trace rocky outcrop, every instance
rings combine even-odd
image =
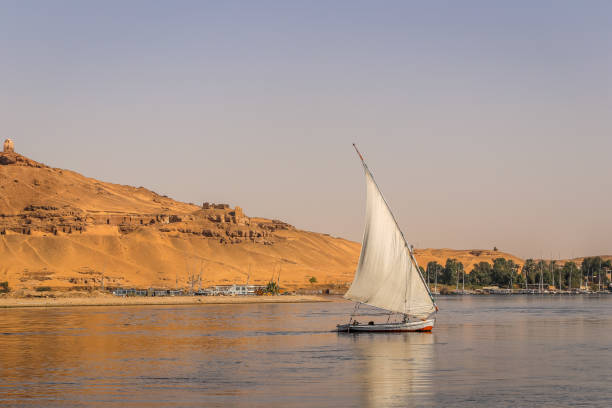
[[[5,191],[13,189],[21,198],[24,205],[20,211],[0,212],[0,230],[3,234],[12,233],[26,235],[39,233],[56,235],[82,233],[93,227],[100,226],[116,227],[116,231],[122,235],[129,234],[142,230],[156,231],[164,234],[197,236],[203,239],[209,239],[226,244],[238,244],[246,242],[261,244],[272,245],[280,239],[274,236],[275,231],[293,229],[290,225],[278,220],[259,220],[253,223],[240,207],[231,208],[228,204],[204,203],[200,209],[193,211],[175,211],[168,207],[161,207],[158,213],[118,211],[102,211],[79,207],[79,197],[70,204],[57,205],[57,193],[45,196],[52,197],[52,202],[42,194],[47,186],[60,184],[65,175],[63,171],[58,169],[52,169],[41,182],[35,172],[33,177],[24,177],[23,172],[17,172],[15,178],[9,178],[7,173],[0,173],[0,190]],[[46,166],[13,152],[2,152],[0,158],[4,162],[13,165],[46,168]],[[92,181],[90,194],[94,196],[107,195],[108,187],[98,181]],[[151,195],[151,199],[154,203],[170,200],[142,188],[137,188],[132,194]],[[24,191],[30,193],[29,199],[23,196]],[[20,183],[24,186],[19,188],[15,187]]]
[[[0,154],[0,165],[8,165],[23,166],[39,168],[46,168],[47,166],[41,163],[37,162],[19,154],[12,151],[5,151]]]
[[[12,155],[4,153],[2,154],[0,154],[0,165],[8,165],[15,164],[16,162],[16,160],[15,155]]]

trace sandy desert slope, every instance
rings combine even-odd
[[[282,284],[292,286],[307,286],[312,275],[321,283],[350,282],[358,258],[359,244],[327,235],[299,230],[284,222],[246,216],[241,208],[222,204],[195,205],[179,202],[146,189],[102,182],[68,170],[52,168],[15,153],[0,153],[0,281],[8,281],[13,289],[45,286],[68,289],[107,286],[122,286],[178,288],[189,287],[195,276],[202,276],[202,285],[245,282],[264,283],[279,276]]]

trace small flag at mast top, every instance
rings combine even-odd
[[[365,162],[363,157],[359,151],[355,143],[353,143],[353,145],[362,162]]]

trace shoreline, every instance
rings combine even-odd
[[[232,304],[253,304],[276,303],[298,303],[331,302],[331,299],[326,299],[320,296],[302,295],[294,295],[290,296],[187,296],[165,297],[96,297],[54,298],[0,298],[0,309],[7,308],[63,307],[86,306],[133,306],[156,305],[209,305]]]

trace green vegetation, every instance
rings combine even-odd
[[[41,287],[37,287],[34,289],[38,292],[44,292],[51,291],[51,288],[47,286],[39,286]]]
[[[562,288],[564,289],[575,288],[579,287],[582,279],[582,272],[574,262],[567,262],[562,269]]]
[[[275,295],[279,294],[280,290],[280,289],[277,283],[272,281],[270,281],[266,286],[265,292],[270,294]]]
[[[458,260],[450,258],[446,260],[446,264],[444,269],[442,273],[442,283],[451,285],[455,285],[461,280],[461,276],[464,272],[464,268],[462,263],[457,261]]]
[[[597,257],[590,257],[584,258],[580,268],[584,277],[589,283],[592,287],[597,286],[600,281],[602,285],[606,285],[609,283],[609,279],[607,278],[607,274],[612,268],[612,263],[610,260],[606,261],[602,260],[598,255]]]
[[[480,286],[487,286],[491,285],[491,281],[492,269],[491,264],[487,262],[481,262],[476,264],[468,276],[470,276],[468,280],[470,284]]]
[[[317,283],[317,281],[316,277],[312,276],[309,280],[310,283],[312,284]]]
[[[472,287],[497,286],[501,288],[522,287],[541,284],[545,287],[552,285],[563,290],[576,289],[588,282],[591,289],[597,289],[601,279],[601,289],[607,287],[610,282],[607,275],[612,271],[612,262],[603,260],[599,257],[593,257],[585,258],[580,266],[570,261],[562,265],[555,261],[550,261],[527,259],[522,268],[511,260],[500,257],[493,260],[493,265],[489,262],[481,262],[474,265],[470,273],[465,275],[465,284]],[[424,274],[431,286],[435,283],[442,285],[454,286],[462,283],[462,275],[464,271],[464,265],[455,259],[448,258],[444,267],[434,261],[428,263]]]
[[[9,285],[7,281],[3,282],[0,282],[0,293],[9,293],[10,291]]]
[[[504,258],[495,258],[491,273],[491,282],[492,282],[499,286],[503,286],[510,287],[517,282],[518,277],[517,275],[519,266],[512,261]]]
[[[501,287],[512,287],[517,284],[520,285],[524,284],[524,277],[518,273],[520,267],[512,261],[504,258],[495,258],[492,265],[488,262],[481,262],[475,265],[469,275],[466,276],[466,281],[472,286],[486,286],[493,285]]]
[[[503,287],[507,287],[524,284],[524,277],[518,273],[519,269],[519,265],[510,260],[501,257],[495,259],[493,263],[485,262],[481,262],[475,265],[469,274],[465,273],[465,286],[478,287],[493,285]],[[437,280],[437,284],[453,286],[463,283],[464,265],[455,259],[449,258],[443,267],[434,261],[428,263],[426,271],[430,285],[433,285]]]
[[[610,282],[606,273],[612,269],[612,263],[609,261],[604,261],[599,257],[590,257],[584,259],[580,267],[574,262],[570,261],[561,266],[555,261],[547,262],[543,260],[536,262],[531,259],[526,260],[522,270],[527,279],[527,284],[539,284],[541,279],[544,285],[548,285],[553,283],[557,287],[565,290],[578,288],[588,280],[589,284],[592,288],[596,287],[599,283],[600,275],[602,287]]]
[[[427,268],[425,274],[428,278],[430,284],[455,285],[461,280],[461,275],[464,270],[463,264],[455,259],[451,259],[447,259],[445,267],[439,264],[435,261],[432,261],[427,264]]]
[[[430,261],[427,265],[426,273],[428,281],[432,284],[437,283],[441,283],[440,279],[442,272],[444,268],[439,264],[435,261]]]

